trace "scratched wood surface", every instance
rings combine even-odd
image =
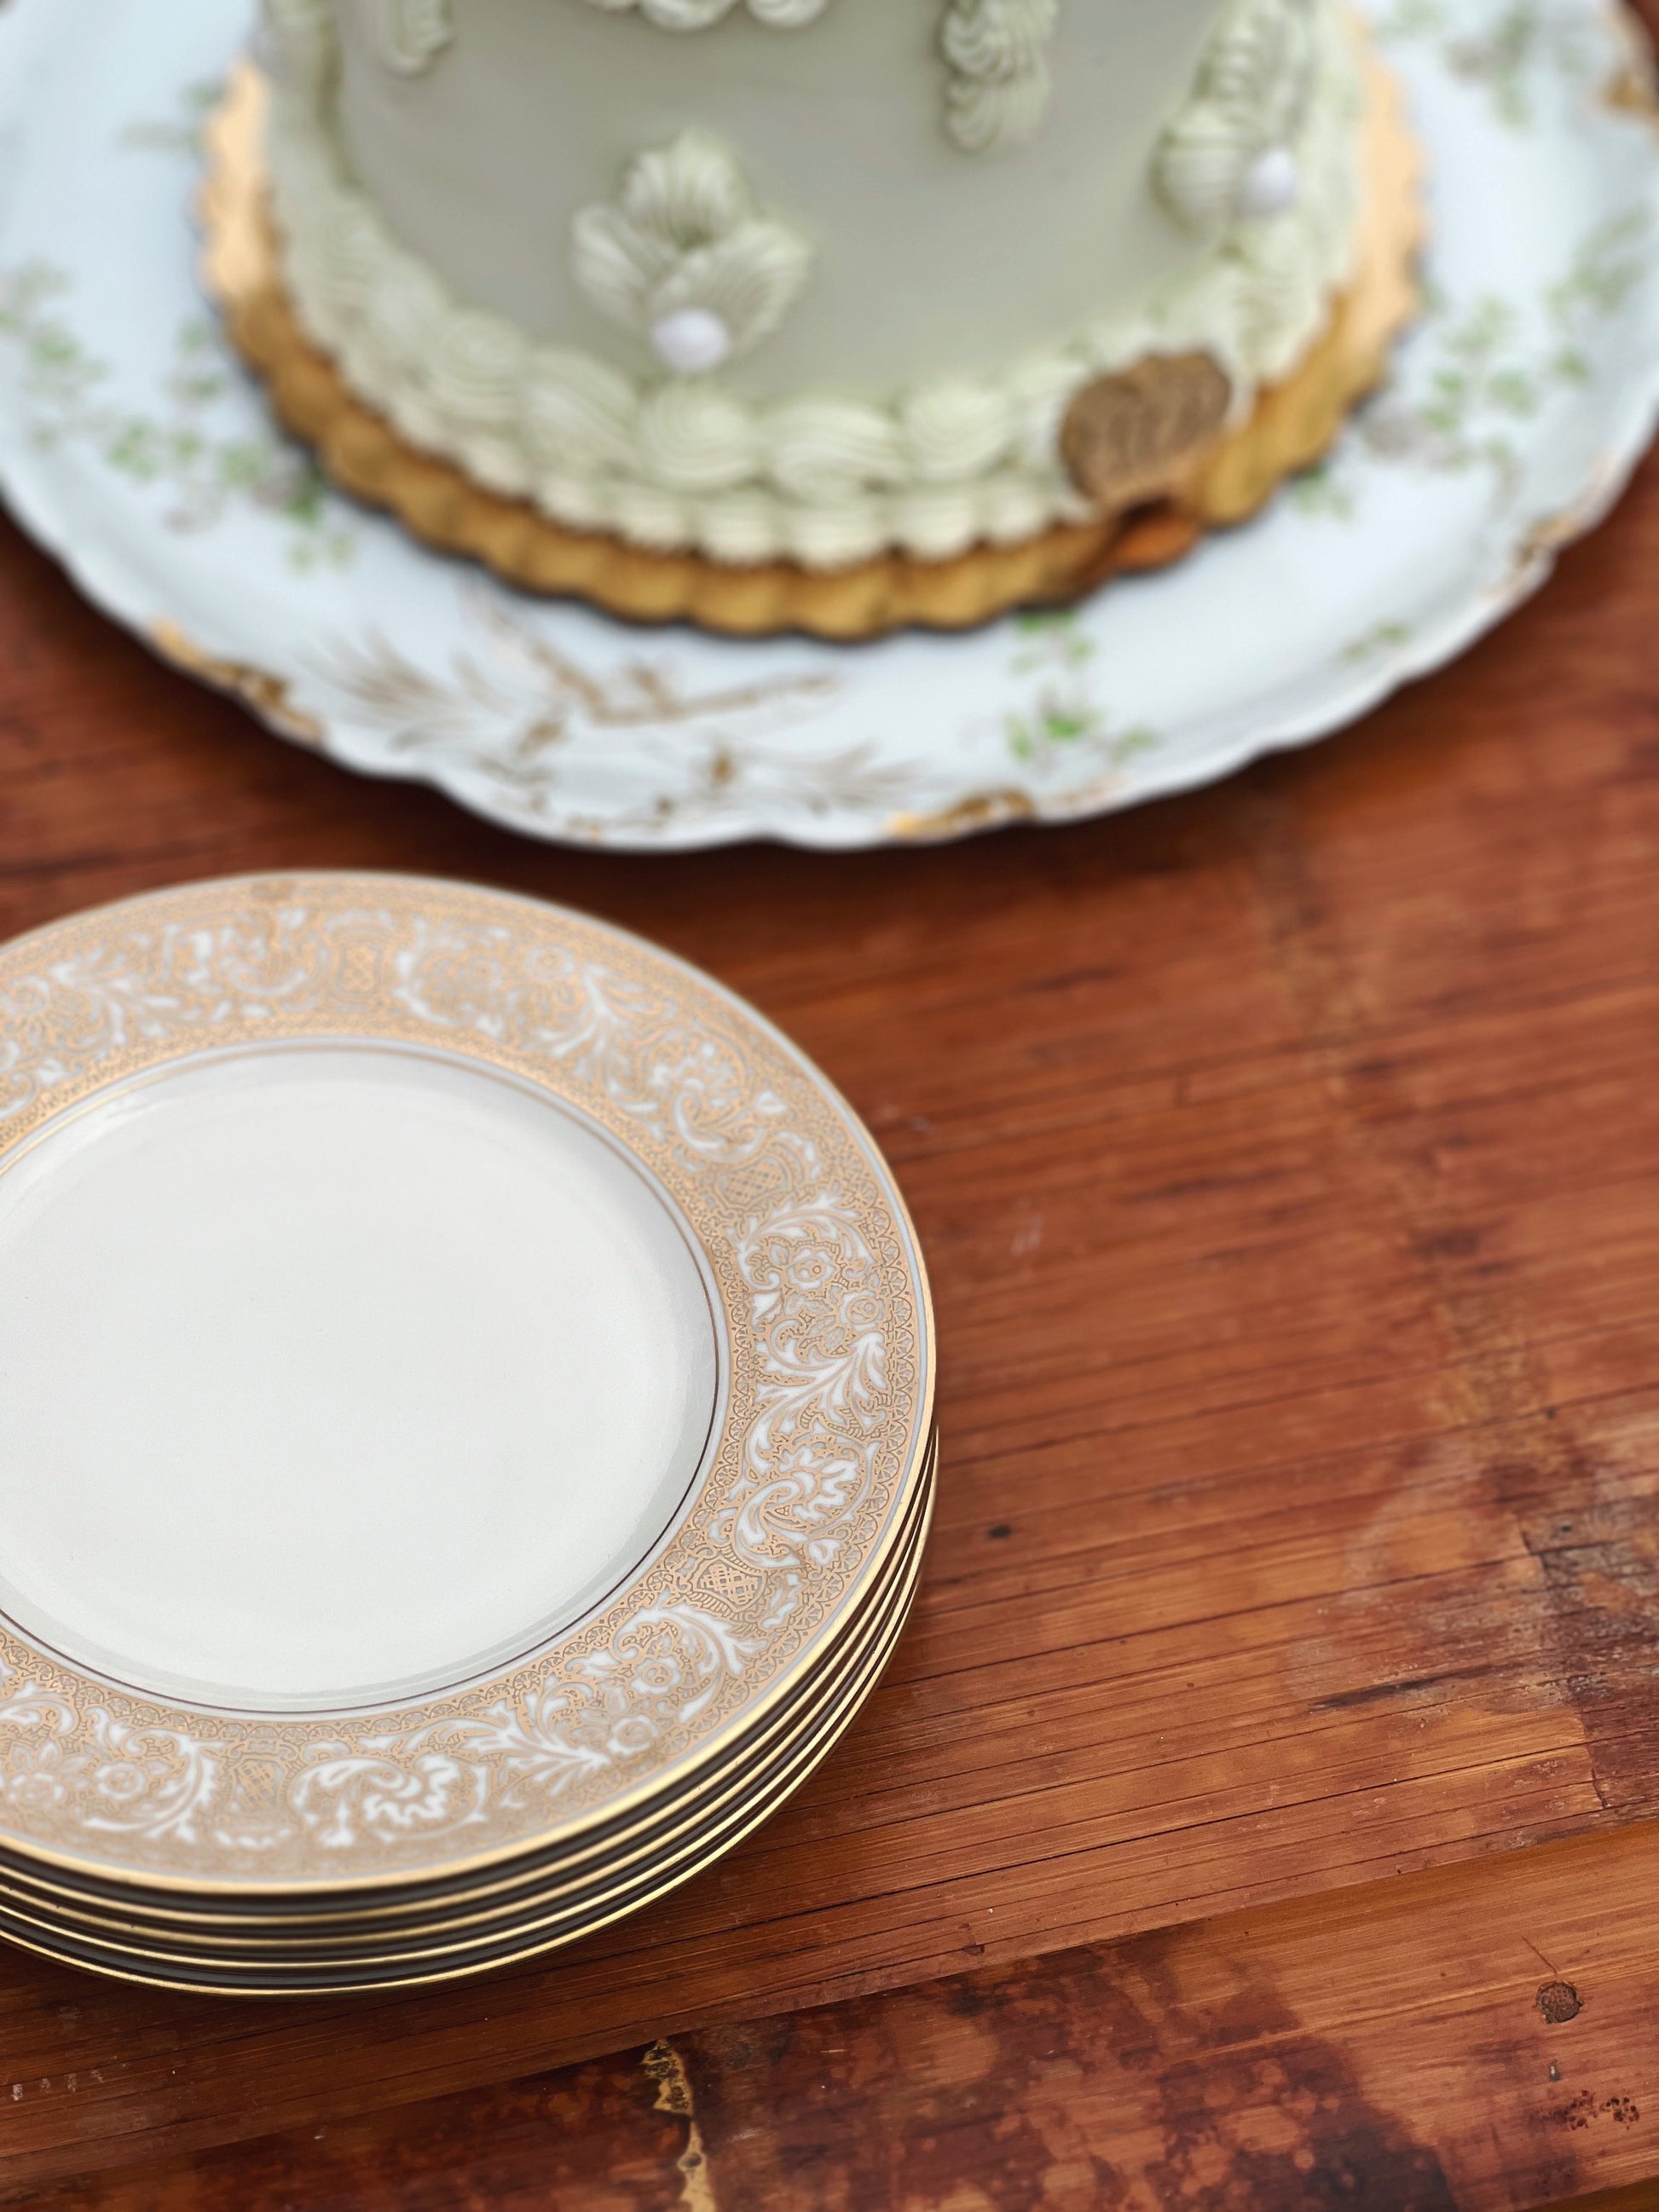
[[[534,848],[467,818],[430,793],[362,782],[275,740],[108,629],[20,538],[0,532],[0,933],[184,876],[334,864],[444,872],[566,899],[649,933],[734,984],[786,1026],[850,1094],[889,1149],[915,1206],[937,1278],[947,1453],[939,1530],[915,1626],[866,1719],[797,1803],[728,1864],[665,1905],[562,1958],[474,1986],[369,2004],[246,2008],[111,1988],[0,1951],[0,2194],[90,2203],[90,2175],[146,2161],[187,2204],[191,2155],[262,2136],[389,2142],[473,2109],[516,2127],[514,2081],[673,2036],[729,2165],[767,2091],[726,2027],[848,2001],[871,2060],[823,2108],[866,2131],[929,2076],[971,2101],[973,2057],[950,2040],[895,2086],[952,2000],[874,1996],[949,1977],[977,2020],[1055,2019],[1050,2054],[1009,2027],[1005,2094],[1047,2143],[1068,2069],[1091,2082],[1086,2154],[1131,2176],[1122,2203],[1266,2207],[1250,2159],[1324,2155],[1312,2135],[1192,2138],[1181,2100],[1230,2075],[1234,1998],[1244,2047],[1329,2051],[1333,2095],[1458,2205],[1526,2206],[1659,2170],[1639,2033],[1659,1929],[1650,1815],[1659,1806],[1659,471],[1502,634],[1343,738],[1195,796],[1105,823],[935,850],[823,860],[772,849],[649,861]],[[1528,1884],[1554,1864],[1577,1869],[1577,1942],[1619,1932],[1607,2004],[1582,2013],[1594,2113],[1506,2132],[1482,2108],[1531,2112],[1538,1980]],[[608,2113],[690,2188],[673,2122],[622,2061],[569,2077],[572,2159]],[[884,2177],[873,2154],[836,2205],[979,2203]],[[1381,1926],[1376,2021],[1347,1960]],[[556,2202],[586,2212],[631,2201],[573,2181]],[[734,2177],[720,2204],[787,2203]],[[1460,2055],[1467,2110],[1440,2086],[1447,2052]],[[999,2208],[1045,2200],[967,2179]],[[1516,1848],[1577,1836],[1565,1856]]]
[[[1608,1896],[1652,1898],[1659,1883],[1659,1830],[1643,1823],[1615,1834],[1441,1870],[738,2027],[707,2029],[568,2069],[96,2177],[44,2185],[26,2200],[40,2212],[842,2212],[876,2206],[935,2212],[1468,2212],[1571,2197],[1588,2178],[1648,2179],[1659,2162],[1659,1919],[1608,1910]],[[1618,2212],[1654,2212],[1651,2187]]]

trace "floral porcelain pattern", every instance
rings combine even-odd
[[[592,1619],[536,1656],[464,1692],[403,1711],[289,1721],[175,1711],[87,1676],[0,1626],[0,1835],[84,1863],[212,1880],[327,1877],[349,1853],[356,1876],[488,1855],[665,1778],[799,1670],[872,1567],[921,1475],[932,1398],[926,1285],[891,1188],[841,1107],[787,1046],[720,991],[646,947],[576,917],[484,893],[386,878],[303,878],[195,886],[66,923],[0,951],[0,1156],[52,1116],[108,1085],[212,1048],[342,1034],[442,1047],[546,1087],[607,1128],[672,1194],[707,1251],[725,1306],[733,1371],[730,1414],[702,1492],[664,1552]]]
[[[1324,735],[1465,647],[1539,586],[1561,544],[1604,512],[1650,437],[1659,398],[1659,157],[1645,55],[1598,0],[1382,0],[1373,15],[1428,146],[1436,200],[1431,314],[1331,460],[1246,531],[1218,539],[1169,576],[1112,588],[1066,615],[1005,621],[964,638],[903,637],[855,651],[641,632],[499,589],[337,498],[283,440],[201,308],[188,216],[194,131],[248,28],[249,0],[195,0],[136,27],[112,0],[54,103],[34,82],[65,34],[56,0],[9,0],[0,21],[0,478],[15,514],[68,562],[97,601],[174,661],[240,696],[270,726],[355,769],[424,781],[520,834],[625,849],[668,851],[763,836],[835,848],[960,836],[1010,822],[1072,820],[1212,780],[1269,748]],[[142,314],[128,297],[133,269],[143,270]]]

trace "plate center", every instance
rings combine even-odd
[[[721,1381],[711,1288],[679,1217],[648,1176],[585,1122],[527,1086],[442,1059],[392,1048],[283,1047],[193,1063],[114,1091],[53,1124],[0,1175],[0,1605],[33,1638],[139,1691],[254,1711],[325,1710],[429,1693],[531,1649],[615,1589],[672,1525],[708,1448]]]

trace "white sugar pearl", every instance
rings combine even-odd
[[[1252,161],[1243,178],[1239,196],[1239,213],[1249,218],[1268,218],[1286,213],[1298,204],[1302,189],[1301,167],[1294,153],[1285,146],[1268,148]]]
[[[650,342],[666,368],[679,374],[700,374],[717,369],[730,357],[732,350],[732,334],[722,318],[709,309],[686,307],[660,318],[651,326]]]

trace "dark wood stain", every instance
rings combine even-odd
[[[911,1636],[860,1727],[783,1816],[686,1893],[559,1958],[483,1984],[367,2004],[236,2008],[110,1987],[0,1953],[0,2196],[40,2205],[248,2212],[366,2204],[627,2212],[1019,2207],[1433,2205],[1496,2212],[1659,2176],[1659,2081],[1648,2056],[1658,1994],[1659,1465],[1659,666],[1653,652],[1659,465],[1616,515],[1500,635],[1333,743],[1120,819],[931,851],[814,857],[770,848],[641,860],[516,842],[421,790],[361,781],[270,737],[105,624],[20,537],[0,527],[0,933],[190,874],[367,866],[447,873],[568,901],[647,933],[755,999],[846,1088],[895,1158],[933,1262],[941,1328],[945,1468],[931,1569]],[[1552,2026],[1538,1991],[1570,1984],[1580,2010]]]
[[[69,2180],[13,2196],[0,2181],[0,2201],[60,2212],[342,2212],[349,2206],[378,2212],[678,2212],[684,2203],[689,2126],[684,2117],[661,2108],[659,2086],[635,2051],[552,2075],[480,2089],[460,2096],[362,2115],[95,2181]]]
[[[1215,2007],[1184,2002],[1177,1958],[1156,1937],[961,1991],[962,2006],[995,2038],[994,2099],[977,2094],[964,2114],[939,2114],[926,2136],[933,2157],[914,2174],[907,2148],[915,2124],[896,2130],[876,2098],[865,2113],[849,2099],[844,2139],[872,2139],[888,2172],[857,2199],[872,2206],[948,2200],[952,2190],[975,2184],[1002,2212],[1031,2212],[1083,2182],[1103,2207],[1144,2202],[1146,2191],[1168,2212],[1301,2212],[1335,2202],[1376,2212],[1452,2212],[1453,2198],[1434,2153],[1411,2142],[1407,2130],[1370,2105],[1340,2051],[1307,2035],[1270,1985],[1259,1981]],[[1133,2101],[1144,2107],[1150,2155],[1126,2162],[1124,2108]]]
[[[612,2059],[94,2175],[0,2191],[0,2203],[53,2212],[653,2212],[660,2205],[710,2212],[1473,2212],[1559,2203],[1595,2183],[1659,2165],[1659,2062],[1646,2029],[1659,2002],[1659,1933],[1641,1911],[1659,1885],[1659,1828],[1635,1825],[1620,1833],[1094,1946],[787,2015],[678,2034]],[[1571,1960],[1574,1980],[1536,1981],[1542,1955]]]
[[[1553,2027],[1563,2026],[1577,2018],[1583,2008],[1582,2001],[1573,1984],[1554,1978],[1540,1985],[1535,2000],[1539,2010],[1546,2023]]]

